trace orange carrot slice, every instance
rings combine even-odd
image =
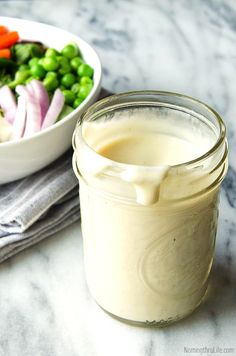
[[[19,35],[18,32],[14,31],[1,35],[0,36],[0,49],[4,49],[9,47],[16,43],[19,39]]]
[[[4,58],[9,59],[11,58],[11,52],[9,48],[5,48],[7,49],[0,49],[0,58]]]
[[[5,26],[1,25],[0,26],[0,35],[6,34],[8,31],[8,30]]]

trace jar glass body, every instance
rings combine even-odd
[[[209,275],[213,259],[217,225],[219,188],[227,169],[227,147],[224,126],[218,115],[207,106],[191,98],[176,94],[161,92],[132,92],[113,96],[95,104],[84,115],[81,122],[77,125],[73,139],[74,146],[73,167],[79,180],[82,229],[84,241],[84,256],[87,281],[92,295],[100,306],[114,316],[126,321],[150,325],[164,325],[182,318],[192,312],[200,303],[207,289]],[[94,149],[97,143],[108,139],[104,129],[110,122],[119,121],[127,114],[132,121],[138,114],[149,116],[155,120],[161,120],[158,127],[170,120],[169,130],[175,127],[175,135],[187,135],[190,140],[197,141],[200,130],[202,140],[211,140],[212,144],[209,150],[196,159],[176,165],[151,167],[120,163],[102,156]],[[150,183],[156,182],[155,189],[149,189]],[[137,177],[137,172],[143,176],[141,184]]]

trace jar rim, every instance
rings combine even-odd
[[[129,91],[108,96],[96,102],[87,109],[81,116],[77,122],[74,132],[72,142],[74,150],[76,149],[75,140],[75,136],[78,130],[80,130],[80,137],[84,145],[91,151],[96,155],[121,167],[134,166],[134,165],[111,160],[101,155],[88,145],[82,134],[82,125],[85,118],[89,117],[103,109],[112,108],[112,103],[115,103],[118,99],[130,98],[130,101],[124,102],[118,107],[125,107],[129,103],[137,104],[141,102],[141,96],[148,96],[146,97],[159,96],[170,97],[185,100],[206,110],[211,115],[215,118],[217,123],[219,126],[219,134],[217,139],[213,146],[202,155],[192,160],[184,162],[174,165],[169,165],[173,169],[177,169],[183,167],[187,168],[199,163],[210,156],[219,149],[224,142],[226,137],[226,128],[224,123],[221,117],[212,107],[205,103],[193,97],[183,94],[174,92],[153,90],[138,90],[136,91]],[[138,97],[140,96],[140,101],[131,101],[135,96]],[[152,102],[142,98],[142,102]],[[148,166],[153,169],[159,166]],[[185,107],[182,105],[177,105],[181,108]],[[147,166],[144,166],[143,167],[147,168]],[[140,164],[139,167],[142,167]]]

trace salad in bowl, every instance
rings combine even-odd
[[[72,133],[78,118],[87,107],[97,99],[101,85],[101,63],[96,53],[92,47],[80,38],[64,30],[51,26],[31,21],[9,18],[0,16],[0,184],[21,178],[42,168],[57,158],[70,147]]]

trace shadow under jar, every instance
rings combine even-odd
[[[225,136],[225,126],[217,113],[206,105],[192,98],[170,92],[144,91],[120,94],[109,97],[96,103],[83,115],[74,132],[73,141],[74,150],[73,163],[74,171],[79,180],[85,267],[88,286],[97,303],[106,311],[124,321],[141,324],[162,326],[180,319],[192,312],[200,303],[207,289],[209,274],[213,259],[217,224],[219,187],[227,171],[227,144]]]

